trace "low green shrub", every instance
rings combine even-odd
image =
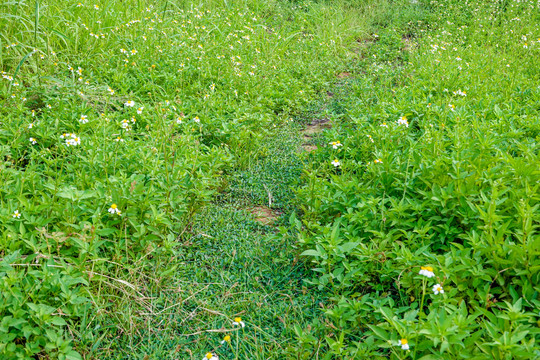
[[[538,356],[539,286],[540,162],[538,133],[540,104],[539,71],[533,64],[540,51],[538,5],[531,2],[514,2],[502,12],[494,3],[476,2],[432,1],[429,5],[430,23],[416,22],[415,38],[403,37],[400,51],[395,42],[409,32],[412,25],[382,29],[373,43],[363,52],[363,59],[357,67],[364,74],[349,81],[340,101],[344,110],[332,129],[324,133],[306,176],[307,184],[299,193],[304,213],[302,220],[295,220],[300,242],[318,275],[307,282],[333,294],[333,301],[325,311],[329,324],[326,332],[326,358],[355,359],[379,357],[425,359],[526,359]],[[308,338],[321,329],[298,333],[303,345],[294,350],[310,359],[318,340]],[[419,274],[424,267],[434,274],[429,278]],[[428,4],[402,4],[410,15],[412,7]]]

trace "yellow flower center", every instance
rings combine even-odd
[[[429,266],[422,266],[421,268],[422,270],[426,270],[432,272],[433,272],[433,267]]]
[[[112,204],[111,207],[112,209],[116,209],[117,207],[117,205],[116,204]]]
[[[408,340],[406,339],[401,339],[400,341],[402,345],[404,345],[408,344]]]
[[[231,341],[231,339],[230,335],[226,335],[224,338],[224,341],[229,342]]]
[[[211,355],[213,354],[209,352],[206,354],[206,358],[209,359],[211,359],[213,355]]]
[[[234,322],[239,323],[242,321],[240,317],[236,317],[235,319],[234,317]]]

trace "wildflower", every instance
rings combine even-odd
[[[31,137],[30,136],[29,140],[33,146],[34,145],[38,143],[37,142],[35,138]]]
[[[125,140],[120,137],[115,138],[117,139],[113,139],[117,142],[125,142],[123,141]]]
[[[196,116],[193,120],[194,122],[199,123],[200,123],[200,120],[198,116]]]
[[[65,139],[65,142],[67,146],[75,146],[80,145],[81,141],[79,137],[76,134],[72,133],[65,133],[60,136],[61,139]]]
[[[84,124],[88,123],[87,115],[81,115],[81,119],[80,117],[79,122],[82,122],[80,123]]]
[[[380,159],[375,159],[374,162],[375,164],[379,163],[383,163],[382,159],[378,158]]]
[[[421,266],[421,270],[419,272],[420,275],[423,275],[429,278],[434,277],[435,275],[433,271],[433,267],[429,266]]]
[[[230,343],[231,341],[231,337],[230,335],[226,335],[221,342],[221,344]]]
[[[388,125],[384,122],[379,126],[383,127],[388,128]]]
[[[80,1],[77,5],[77,7],[82,7],[83,5]]]
[[[444,290],[442,286],[439,284],[435,284],[432,289],[435,295],[442,294],[444,294]]]
[[[15,210],[12,216],[14,217],[12,218],[19,218],[21,217],[21,213],[17,210]]]
[[[137,110],[137,114],[142,114],[142,112],[144,108],[145,107],[139,107]]]
[[[404,350],[409,350],[409,347],[408,340],[403,338],[401,339],[400,339],[396,345],[399,346]]]
[[[128,132],[130,129],[130,125],[128,120],[124,119],[123,121],[122,119],[121,126],[122,128],[127,130]]]
[[[336,159],[335,158],[332,162],[332,166],[333,164],[336,168],[337,167],[341,165],[339,161]]]
[[[344,146],[339,142],[341,141],[335,141],[328,143],[333,146],[333,149],[337,149],[342,146]]]
[[[135,55],[139,52],[137,50],[133,49],[130,51],[131,55]]]
[[[216,355],[210,352],[209,352],[204,356],[203,360],[219,360],[219,357]]]
[[[99,10],[99,6],[98,5],[94,5],[94,9]]]
[[[115,92],[112,88],[108,87],[108,92],[111,94],[109,95],[113,95]]]
[[[49,104],[48,104],[45,106],[49,109],[52,109],[52,106]]]
[[[234,326],[241,326],[243,328],[245,327],[245,323],[242,321],[240,317],[236,317],[235,319],[234,317],[234,320],[232,324]]]
[[[28,126],[28,129],[32,129],[34,125],[34,123],[30,123]]]
[[[455,105],[451,104],[448,105],[451,111],[455,111]]]
[[[371,137],[372,136],[368,134],[367,136],[370,140],[373,144],[374,143],[374,139]]]
[[[135,102],[130,100],[131,101],[127,101],[125,104],[124,102],[124,106],[129,107],[133,107],[135,104]]]
[[[409,125],[409,124],[406,117],[403,116],[399,118],[397,122],[399,126],[400,125],[405,125],[407,128]]]
[[[112,204],[110,208],[108,210],[109,213],[113,214],[117,213],[116,214],[120,215],[121,213],[121,212],[118,208],[116,204]]]
[[[177,117],[176,123],[179,124],[183,123],[182,122],[182,118],[181,117]]]

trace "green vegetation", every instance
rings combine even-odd
[[[304,217],[298,222],[299,240],[318,275],[309,283],[330,293],[332,304],[325,314],[333,325],[327,333],[328,358],[350,359],[384,357],[399,359],[528,359],[540,356],[539,347],[540,235],[538,231],[540,219],[540,71],[537,61],[540,54],[540,14],[537,2],[432,1],[421,5],[405,5],[398,15],[381,17],[378,35],[351,70],[357,73],[337,95],[333,128],[320,138],[321,150],[314,154],[308,169],[306,185],[299,191]],[[302,331],[303,359],[311,359],[318,343],[310,331]],[[331,163],[335,158],[341,164],[336,167]],[[327,145],[340,140],[342,146]]]
[[[540,112],[540,9],[534,1],[358,1],[214,0],[202,2],[160,0],[75,2],[37,1],[6,1],[0,5],[0,184],[0,359],[223,359],[528,359],[539,355],[539,334]]]

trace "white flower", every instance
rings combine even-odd
[[[226,335],[220,343],[223,344],[232,342],[231,341],[231,337],[230,335]]]
[[[194,122],[199,123],[200,123],[200,120],[198,116],[196,116],[193,120]]]
[[[236,317],[232,323],[233,326],[241,326],[243,329],[245,326],[245,324],[240,317]]]
[[[124,102],[124,106],[129,107],[133,107],[135,104],[135,102],[130,100],[131,101],[127,101],[125,104]]]
[[[397,122],[399,126],[400,125],[405,125],[407,128],[409,125],[409,124],[406,118],[406,117],[403,116],[399,118]]]
[[[458,90],[453,92],[454,95],[466,96],[466,92],[461,91],[461,89]]]
[[[38,143],[37,142],[35,138],[31,137],[30,136],[29,140],[33,146],[34,145]]]
[[[67,134],[65,133],[60,136],[61,139],[65,139],[65,144],[68,146],[75,146],[80,145],[81,141],[79,137],[76,134],[72,133]]]
[[[137,114],[142,114],[144,107],[141,107],[137,109]]]
[[[112,88],[108,87],[108,92],[111,94],[109,95],[113,95],[115,92]]]
[[[120,137],[115,138],[117,139],[113,139],[117,142],[125,142],[123,141],[125,140]]]
[[[21,213],[17,210],[15,210],[12,216],[14,217],[12,218],[19,218],[21,217]]]
[[[374,143],[374,139],[371,137],[372,136],[368,134],[367,136],[370,140],[373,144]]]
[[[28,125],[28,129],[29,129],[33,128],[34,124],[35,123],[31,123]]]
[[[402,346],[400,347],[404,350],[409,350],[409,346],[408,341],[407,339],[400,339],[396,345],[397,346]]]
[[[435,295],[442,294],[444,294],[444,290],[442,286],[439,284],[435,284],[432,289]]]
[[[379,163],[383,163],[382,159],[378,158],[379,159],[375,159],[374,162],[375,164]]]
[[[329,143],[329,144],[333,146],[334,149],[338,149],[340,147],[344,145],[339,142],[341,141],[334,141]]]
[[[423,275],[429,278],[434,277],[435,275],[431,266],[421,266],[421,270],[419,272],[420,275]]]
[[[124,119],[123,121],[122,119],[121,126],[122,128],[127,130],[128,132],[130,129],[130,125],[128,120]]]
[[[332,161],[332,166],[333,164],[336,168],[337,167],[341,165],[339,161],[336,159]]]
[[[84,124],[88,123],[87,115],[81,115],[81,118],[79,120],[80,123]]]
[[[112,204],[110,208],[108,210],[109,213],[113,214],[117,213],[116,214],[120,215],[121,213],[122,212],[118,209],[116,204]]]
[[[383,123],[379,126],[383,127],[388,128],[388,125],[385,123]]]
[[[178,117],[176,121],[177,124],[181,124],[182,122],[182,118],[180,117]]]
[[[202,360],[219,360],[219,357],[216,355],[210,352],[208,352],[203,358]]]

